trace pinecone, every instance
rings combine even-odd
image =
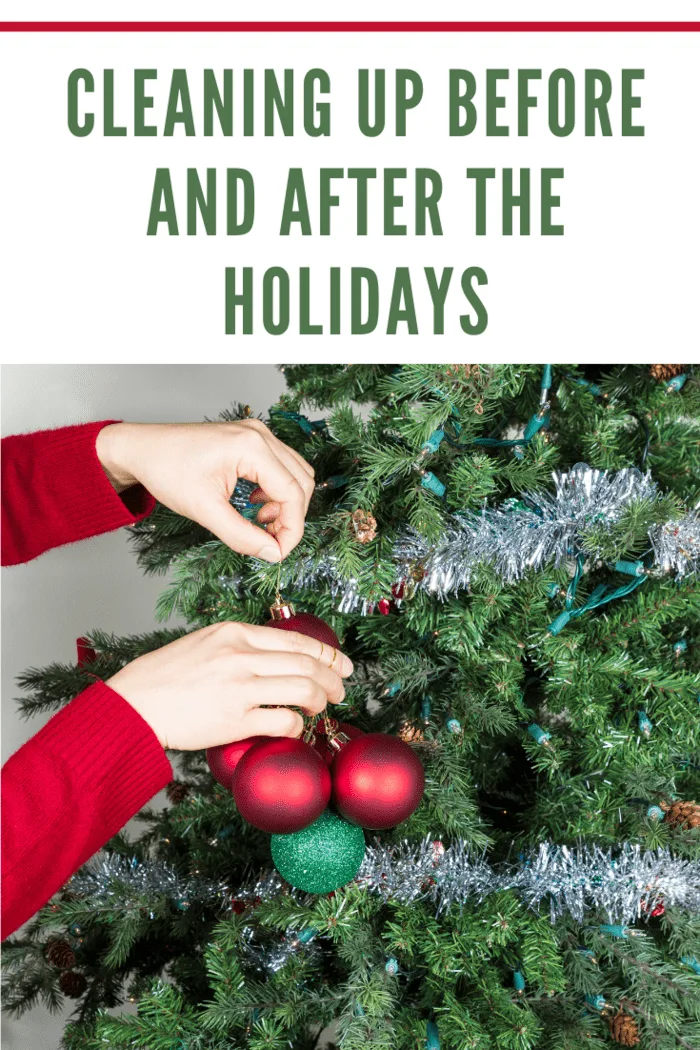
[[[376,538],[377,532],[377,523],[375,517],[369,513],[359,508],[352,513],[351,520],[351,527],[355,537],[360,543],[365,544],[371,542]]]
[[[691,829],[700,827],[700,805],[694,801],[690,801],[678,800],[669,805],[668,803],[660,805],[665,812],[665,820],[671,827],[676,828]]]
[[[69,943],[63,940],[54,939],[47,942],[45,950],[45,959],[52,965],[60,969],[65,970],[71,969],[75,964],[76,958],[75,953]]]
[[[87,987],[87,980],[83,974],[75,971],[66,971],[60,974],[59,985],[63,993],[70,998],[77,999],[84,993]]]
[[[633,1046],[639,1044],[640,1040],[639,1033],[639,1029],[636,1021],[631,1015],[627,1014],[620,1010],[615,1016],[608,1021],[611,1034],[614,1041],[624,1046]]]
[[[423,730],[408,721],[403,723],[399,729],[398,734],[400,739],[407,743],[416,743],[424,740],[424,735]]]
[[[480,377],[480,368],[479,364],[451,364],[446,368],[444,373],[446,378],[456,380],[462,381]]]
[[[184,782],[173,780],[166,786],[166,794],[169,801],[173,804],[178,804],[182,803],[189,793],[191,789],[190,785]]]
[[[674,377],[683,373],[686,365],[678,364],[652,364],[649,369],[651,377],[660,382],[667,382]]]

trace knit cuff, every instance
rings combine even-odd
[[[62,513],[72,538],[76,541],[134,524],[152,512],[156,501],[141,485],[136,485],[119,494],[114,489],[101,464],[96,451],[97,436],[103,428],[119,421],[103,420],[42,433],[42,457],[46,460],[45,473],[50,479],[51,488],[64,497]]]
[[[101,816],[110,836],[115,833],[173,778],[172,768],[153,730],[126,700],[100,680],[89,687],[52,718],[34,739],[41,748],[49,753],[53,761],[65,761],[69,768],[77,791],[84,790],[87,795],[101,794]]]

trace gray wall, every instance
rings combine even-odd
[[[73,661],[76,638],[95,626],[124,635],[154,628],[153,608],[164,583],[163,577],[145,578],[138,569],[123,530],[49,552],[30,564],[2,569],[2,762],[42,726],[46,719],[19,720],[13,698],[17,695],[15,677],[24,669],[55,661]],[[184,422],[213,417],[236,400],[250,404],[254,412],[265,412],[284,389],[283,377],[270,365],[197,366],[32,365],[2,367],[2,434],[10,434],[105,418],[145,422]],[[56,1050],[64,1022],[39,1007],[19,1020],[2,1019],[2,1050]]]

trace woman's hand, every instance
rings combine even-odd
[[[238,553],[255,556],[275,563],[286,557],[302,538],[305,516],[314,487],[314,470],[300,455],[277,439],[263,423],[253,418],[238,422],[189,424],[142,424],[122,423],[105,426],[98,435],[96,445],[97,455],[112,485],[119,492],[139,482],[159,501],[176,512],[201,524]],[[267,496],[257,519],[266,526],[264,530],[245,519],[230,505],[229,499],[240,477],[258,484]]]
[[[257,735],[299,737],[303,728],[303,717],[291,708],[298,707],[310,714],[321,712],[329,702],[335,704],[343,699],[345,691],[342,679],[352,672],[352,662],[341,653],[301,633],[227,622],[201,629],[131,662],[106,683],[126,699],[151,727],[165,749],[198,750]]]

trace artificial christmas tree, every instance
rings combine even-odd
[[[134,844],[117,837],[6,949],[7,1008],[19,1011],[41,997],[52,1004],[62,979],[46,942],[68,941],[87,983],[64,1039],[68,1048],[309,1050],[329,1037],[345,1049],[568,1050],[619,1043],[663,1050],[700,1047],[700,833],[697,818],[700,752],[700,385],[688,365],[680,375],[637,366],[446,365],[285,367],[290,392],[270,412],[270,427],[313,464],[318,482],[302,543],[280,567],[238,557],[204,530],[160,507],[133,532],[146,571],[173,570],[158,613],[180,612],[192,628],[230,619],[264,624],[278,584],[286,601],[330,626],[356,667],[335,720],[365,734],[390,734],[425,769],[425,794],[399,826],[368,832],[330,808],[301,831],[271,837],[242,820],[229,789],[212,778],[203,753],[183,754],[173,806],[142,815],[145,831]],[[90,668],[55,666],[25,675],[24,712],[47,710],[71,699],[95,674],[107,678],[128,660],[173,639],[177,631],[123,639],[92,634]],[[241,481],[231,500],[254,521],[261,495]],[[367,739],[357,735],[322,767],[330,773]],[[104,1013],[127,998],[139,1004],[136,1018]],[[323,728],[309,742],[326,759]],[[325,419],[308,422],[306,408],[325,410]]]

